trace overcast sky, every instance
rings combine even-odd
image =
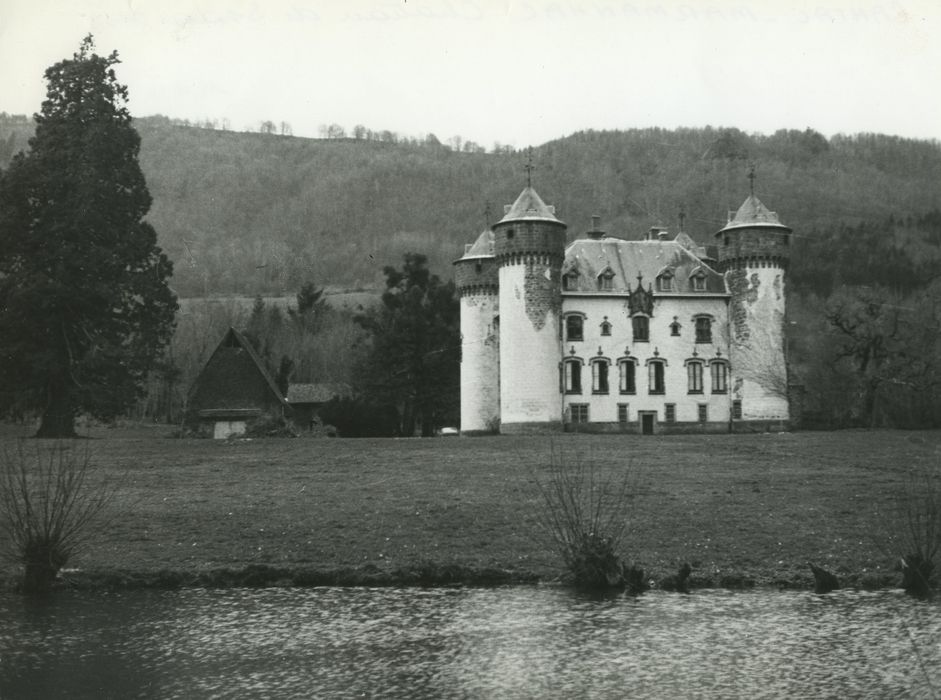
[[[94,33],[99,53],[120,52],[119,79],[130,87],[130,111],[136,116],[158,114],[194,120],[227,118],[233,129],[257,129],[261,120],[290,123],[296,135],[317,136],[320,124],[338,123],[349,131],[357,124],[412,136],[434,133],[443,141],[456,134],[491,148],[494,141],[523,148],[589,128],[734,126],[749,132],[771,133],[780,128],[813,128],[825,134],[877,132],[941,140],[941,4],[936,0],[867,1],[609,0],[318,0],[305,2],[286,0],[0,0],[0,111],[31,114],[38,111],[46,90],[42,72],[51,64],[74,53],[86,32]]]

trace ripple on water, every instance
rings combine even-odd
[[[874,698],[933,697],[933,689],[941,690],[941,604],[912,600],[898,591],[832,593],[699,591],[688,596],[652,592],[641,597],[591,598],[554,586],[483,589],[373,589],[351,588],[196,590],[60,596],[45,604],[32,604],[15,597],[0,598],[0,698],[373,697],[400,698],[663,698]]]

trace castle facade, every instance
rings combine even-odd
[[[495,224],[480,234],[455,263],[455,279],[460,294],[462,345],[461,380],[461,428],[462,434],[547,432],[557,430],[636,433],[725,432],[786,429],[789,419],[784,332],[785,314],[785,281],[791,230],[752,193],[716,235],[716,246],[702,247],[682,231],[673,236],[657,227],[635,241],[607,235],[594,217],[591,230],[567,245],[567,226],[529,185]]]

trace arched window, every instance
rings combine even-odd
[[[566,340],[571,341],[583,341],[583,317],[578,314],[570,314],[565,317]]]
[[[611,334],[612,325],[607,319],[609,317],[605,316],[603,321],[600,326],[601,336],[610,336]]]
[[[703,315],[695,317],[695,343],[712,343],[712,317]]]
[[[671,332],[671,336],[680,336],[681,325],[678,321],[678,317],[674,316],[673,321],[670,325]]]
[[[619,393],[624,394],[636,394],[636,360],[632,358],[624,358],[618,361],[619,375]]]
[[[665,360],[655,359],[657,360],[648,360],[648,385],[650,394],[665,394]]]
[[[728,392],[728,377],[729,369],[728,362],[724,360],[715,360],[710,363],[711,373],[711,390],[713,394],[724,394]]]
[[[649,341],[649,319],[647,316],[639,315],[634,315],[632,319],[633,340],[636,342],[645,342]]]
[[[592,376],[592,394],[609,394],[609,381],[608,381],[610,361],[605,358],[599,358],[591,360]]]
[[[565,394],[582,394],[581,381],[581,373],[583,361],[579,358],[567,358],[563,364],[564,382],[563,386]]]
[[[699,360],[691,360],[686,362],[688,381],[688,394],[703,394],[703,373],[704,363]]]

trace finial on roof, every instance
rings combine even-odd
[[[527,186],[530,187],[532,186],[532,172],[535,168],[532,162],[533,158],[531,145],[528,149],[528,161],[524,168],[527,172]]]
[[[491,213],[492,215],[491,205],[488,200],[485,204],[484,214],[485,218],[486,228],[489,229],[491,228]]]
[[[682,232],[685,230],[685,221],[686,215],[684,207],[681,205],[679,212],[679,231]]]
[[[750,194],[754,197],[754,188],[756,176],[755,172],[755,168],[754,164],[752,164],[749,171],[748,178],[750,182]]]

